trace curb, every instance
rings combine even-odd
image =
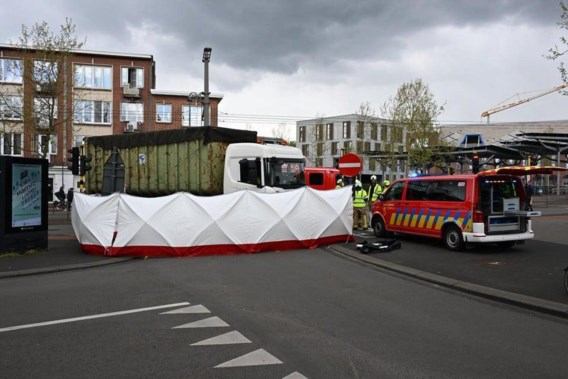
[[[34,275],[45,274],[51,273],[85,269],[116,264],[125,262],[130,260],[137,259],[132,257],[127,257],[125,258],[116,258],[93,262],[77,264],[66,265],[43,268],[20,270],[9,271],[5,272],[0,272],[0,279],[10,278]]]
[[[411,277],[458,291],[501,302],[544,313],[563,318],[568,319],[568,305],[551,301],[544,300],[529,296],[491,288],[430,273],[388,262],[356,252],[338,245],[332,245],[328,247],[334,253],[367,263],[377,267]]]

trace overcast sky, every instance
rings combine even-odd
[[[222,126],[243,128],[248,124],[263,135],[270,135],[279,122],[288,121],[290,138],[295,140],[294,120],[355,113],[363,102],[369,102],[379,117],[381,105],[404,83],[420,78],[429,86],[439,104],[446,104],[439,121],[445,123],[482,123],[481,113],[507,100],[511,102],[532,96],[562,84],[557,63],[544,58],[550,48],[560,43],[560,37],[567,34],[557,25],[561,20],[560,0],[398,0],[350,1],[340,0],[217,0],[213,1],[175,0],[147,1],[17,0],[2,8],[3,17],[0,26],[0,43],[18,40],[22,27],[45,21],[56,34],[68,16],[76,26],[76,36],[88,39],[83,49],[153,55],[156,62],[157,89],[196,92],[203,92],[203,47],[211,47],[210,92],[225,95],[220,107]],[[490,122],[568,120],[568,96],[552,93],[538,99],[492,115]]]

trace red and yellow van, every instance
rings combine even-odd
[[[432,237],[442,239],[446,247],[451,250],[463,250],[467,243],[496,243],[503,247],[511,247],[518,241],[534,238],[530,217],[541,216],[539,211],[527,211],[527,199],[520,175],[552,173],[557,168],[530,166],[528,167],[507,167],[486,171],[476,174],[416,177],[400,179],[392,183],[375,204],[372,211],[371,222],[376,237],[383,237],[390,233],[401,233]]]

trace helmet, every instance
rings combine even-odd
[[[377,179],[375,175],[372,175],[370,179],[372,180],[376,180]]]
[[[390,181],[387,179],[383,181],[383,185],[388,187],[390,185]]]
[[[355,182],[355,187],[362,187],[362,185],[361,181],[357,180]]]
[[[337,182],[337,184],[342,184],[343,183],[342,179],[338,179]]]

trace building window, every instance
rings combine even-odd
[[[324,147],[324,143],[322,142],[318,142],[316,146],[316,155],[320,157],[323,155]]]
[[[172,105],[170,104],[156,104],[156,121],[159,122],[166,123],[170,123],[171,121],[172,109]]]
[[[309,156],[309,145],[307,144],[305,144],[301,146],[302,153],[305,157]]]
[[[36,84],[40,85],[53,84],[57,82],[58,74],[58,69],[57,62],[54,62],[39,60],[34,61],[34,80]]]
[[[298,136],[299,142],[306,142],[306,126],[300,126],[299,129],[299,138]]]
[[[371,142],[365,142],[364,145],[364,151],[367,152],[371,151]]]
[[[357,146],[357,150],[356,152],[360,154],[362,154],[364,150],[364,142],[362,141],[357,141],[356,146]]]
[[[345,152],[351,152],[352,146],[352,141],[344,141],[344,148]]]
[[[371,123],[371,139],[374,140],[378,140],[378,124],[376,123]]]
[[[323,158],[316,158],[315,163],[316,167],[322,167],[323,165]]]
[[[111,102],[105,101],[77,101],[75,108],[75,122],[78,123],[107,124],[111,124]]]
[[[144,88],[144,68],[122,67],[121,72],[121,87],[126,87],[127,86],[131,88]]]
[[[22,65],[21,60],[15,59],[0,59],[0,82],[5,83],[16,83],[20,84],[23,82]]]
[[[359,139],[363,139],[364,137],[364,122],[360,121],[358,121],[357,124],[357,138]]]
[[[0,96],[0,119],[5,120],[21,120],[23,111],[22,98],[19,96]]]
[[[376,159],[374,158],[369,158],[369,163],[368,167],[370,171],[375,171],[376,169]]]
[[[317,124],[316,126],[316,130],[315,131],[316,133],[315,138],[316,136],[316,141],[322,141],[323,139],[323,124]]]
[[[384,124],[382,125],[381,126],[381,140],[384,141],[388,141],[387,135],[388,133],[388,126]]]
[[[202,126],[203,122],[203,117],[202,106],[184,105],[182,108],[182,126],[187,127],[191,127]]]
[[[75,65],[75,86],[78,87],[98,89],[112,89],[112,67],[85,65]]]
[[[0,135],[2,142],[1,146],[2,148],[1,154],[5,155],[9,155],[22,156],[23,154],[22,146],[23,144],[23,133],[5,133]]]
[[[130,123],[144,122],[144,109],[142,103],[121,103],[121,121],[126,121]]]
[[[333,127],[333,123],[329,123],[327,124],[326,125],[326,140],[331,140],[334,138]]]
[[[58,106],[57,99],[52,97],[34,97],[34,120],[36,128],[49,128],[52,124],[51,120],[57,119],[58,115]]]
[[[337,155],[338,153],[338,142],[332,142],[331,145],[331,155]]]
[[[43,154],[43,149],[47,146],[47,155],[57,155],[57,137],[54,133],[50,135],[38,134],[34,140],[34,149],[41,157]]]
[[[342,129],[343,133],[343,139],[351,138],[351,123],[348,121],[344,122],[343,123]]]

